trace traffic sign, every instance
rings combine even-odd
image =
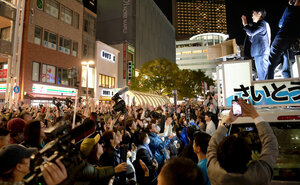
[[[19,86],[15,86],[14,89],[13,89],[16,94],[20,92],[20,87]]]

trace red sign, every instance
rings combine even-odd
[[[7,78],[7,69],[3,69],[2,78]]]
[[[3,69],[0,69],[0,79],[3,78]]]
[[[127,52],[127,44],[125,43],[123,43],[123,79],[126,79],[126,75],[127,65],[127,56],[126,58]]]

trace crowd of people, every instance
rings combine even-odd
[[[254,119],[262,144],[262,151],[260,159],[251,161],[251,153],[244,138],[233,136],[225,137],[229,125],[238,118],[231,113],[227,120],[219,122],[217,101],[214,95],[208,95],[205,101],[187,102],[180,105],[167,104],[156,107],[149,105],[136,105],[126,106],[126,113],[114,111],[114,103],[101,103],[92,100],[87,103],[79,103],[74,117],[73,104],[69,101],[65,104],[59,101],[54,105],[42,105],[34,107],[27,105],[16,106],[10,109],[3,107],[1,111],[0,136],[0,184],[23,184],[28,181],[29,172],[33,169],[30,162],[31,155],[48,149],[53,140],[62,138],[51,134],[63,125],[79,128],[83,125],[93,125],[69,141],[80,151],[80,170],[73,170],[71,175],[69,164],[64,162],[64,156],[58,157],[53,160],[43,158],[40,168],[45,184],[105,184],[122,185],[127,184],[152,185],[157,184],[161,185],[202,184],[267,184],[271,182],[272,176],[272,169],[275,164],[278,153],[277,141],[268,123],[263,120],[251,104],[241,100],[239,102],[243,110],[243,116],[249,116]]]

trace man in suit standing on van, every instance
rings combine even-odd
[[[266,21],[262,20],[266,17],[266,13],[265,9],[254,9],[252,14],[253,24],[249,24],[248,25],[246,16],[243,15],[241,18],[242,18],[243,29],[244,29],[249,37],[251,44],[251,55],[254,59],[258,78],[258,80],[263,80],[267,79],[267,76],[266,71],[269,65],[270,44],[271,42],[271,33],[269,24]]]

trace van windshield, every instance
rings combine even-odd
[[[274,180],[295,181],[300,181],[300,123],[296,122],[282,123],[275,122],[270,124],[277,138],[279,146],[279,154],[274,171]],[[260,141],[258,137],[257,130],[253,123],[245,124],[233,124],[231,129],[230,134],[237,134],[245,136],[251,147],[253,152],[252,159],[258,159],[261,149],[261,145]]]

